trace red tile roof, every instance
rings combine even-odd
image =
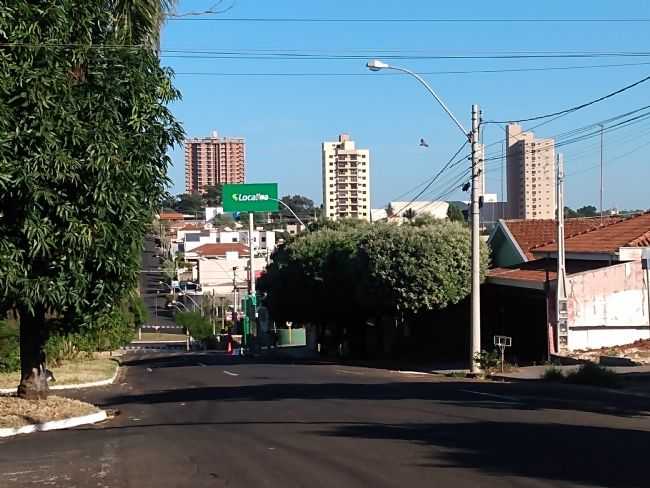
[[[555,260],[538,259],[531,261],[509,268],[495,268],[488,271],[488,282],[490,278],[505,279],[524,282],[537,283],[545,283],[548,269],[548,280],[553,282],[557,277],[557,264]],[[569,275],[600,268],[608,265],[608,263],[601,261],[592,261],[566,260],[566,266],[567,274]]]
[[[175,212],[161,212],[159,215],[159,219],[162,220],[184,220],[184,218],[183,214]]]
[[[237,252],[241,255],[248,255],[249,250],[247,245],[240,243],[212,243],[208,244],[205,244],[194,249],[193,252],[194,252],[202,256],[225,256],[227,252]]]
[[[546,244],[555,242],[557,234],[557,222],[553,219],[528,220],[519,219],[504,221],[508,229],[526,256],[528,260],[534,260],[535,258],[532,253],[532,249]],[[565,236],[570,236],[594,229],[600,226],[600,217],[596,218],[574,218],[565,220]],[[621,221],[621,217],[606,217],[605,224]]]
[[[642,214],[608,224],[602,227],[590,230],[571,236],[567,232],[566,247],[566,253],[614,254],[622,247],[641,247],[650,246],[650,211]],[[551,243],[534,249],[535,252],[557,252],[557,244]]]
[[[202,225],[194,224],[188,224],[178,230],[185,231],[199,231],[204,230],[204,227]]]

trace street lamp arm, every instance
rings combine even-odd
[[[443,109],[454,122],[461,131],[465,137],[469,139],[471,138],[470,133],[463,126],[448,108],[431,87],[423,78],[416,73],[410,70],[405,68],[397,67],[391,65],[386,67],[386,69],[390,69],[406,73],[417,79],[430,93],[436,100]]]
[[[291,212],[291,213],[297,220],[307,231],[309,230],[307,226],[296,214],[291,208],[291,207],[281,200],[280,199],[270,198],[272,200],[277,202],[281,204]]]

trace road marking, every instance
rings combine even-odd
[[[429,375],[432,373],[417,371],[405,371],[397,370],[399,371],[395,371],[395,373],[401,374],[418,375]]]
[[[469,390],[462,389],[461,392],[469,393],[484,396],[515,402],[520,402],[520,400],[519,399],[503,395],[499,395]]]
[[[361,372],[354,371],[343,369],[336,369],[335,371],[340,373],[349,374],[353,375],[366,376],[366,374]]]
[[[224,369],[224,374],[231,376],[239,376],[239,374],[235,373],[225,370]]]

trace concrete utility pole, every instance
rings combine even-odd
[[[475,359],[477,354],[481,352],[480,304],[480,228],[479,223],[480,219],[479,198],[477,187],[480,175],[479,154],[480,118],[478,105],[472,105],[472,131],[468,132],[424,79],[416,73],[406,68],[392,66],[382,61],[375,59],[365,65],[372,71],[379,71],[385,69],[389,69],[406,73],[418,80],[434,98],[441,107],[453,121],[471,145],[472,155],[472,168],[471,237],[471,272],[472,276],[471,299],[472,306],[471,315],[470,352],[470,369],[472,373],[479,373],[480,367]]]
[[[249,279],[249,295],[255,295],[255,282],[254,259],[254,238],[253,234],[254,230],[254,215],[252,211],[249,214],[249,270],[250,274]]]
[[[472,279],[471,296],[472,309],[471,316],[471,344],[470,356],[471,373],[479,373],[479,366],[476,361],[476,354],[481,352],[480,295],[480,218],[479,197],[477,187],[479,181],[481,165],[479,159],[479,136],[480,132],[479,107],[475,103],[472,107],[472,128],[469,138],[471,144],[472,164],[471,215],[471,253],[472,257],[471,268]]]
[[[563,155],[559,153],[556,155],[557,169],[557,246],[558,250],[557,263],[557,281],[556,304],[556,313],[558,352],[564,351],[568,344],[568,334],[567,321],[568,317],[566,287],[565,239],[564,218],[564,170]]]
[[[601,225],[603,224],[604,214],[603,202],[604,184],[603,176],[604,172],[603,170],[604,158],[604,128],[603,124],[598,124],[600,127],[600,211]]]

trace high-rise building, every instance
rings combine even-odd
[[[206,187],[226,183],[245,183],[245,143],[243,138],[237,138],[219,137],[218,132],[213,132],[212,137],[202,138],[193,138],[185,140],[185,184],[187,193],[198,192],[204,193]]]
[[[357,218],[370,221],[370,155],[368,149],[356,149],[355,144],[347,134],[340,134],[338,142],[322,142],[323,199],[325,217],[334,220],[342,218]]]
[[[554,139],[537,139],[532,132],[524,132],[519,124],[509,124],[506,129],[507,190],[508,198],[508,206],[510,218],[525,219],[555,219],[556,199],[556,177],[555,144]]]

